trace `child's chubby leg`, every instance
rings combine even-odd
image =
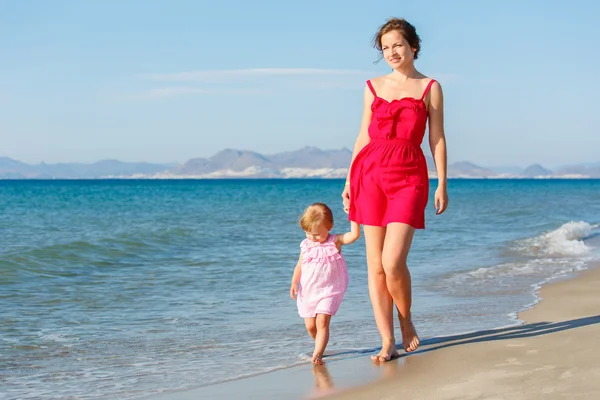
[[[313,340],[315,340],[317,333],[316,317],[307,317],[309,318],[304,318],[304,320],[307,331]]]
[[[316,319],[316,327],[317,331],[315,339],[315,347],[313,355],[312,362],[319,365],[323,364],[322,358],[325,350],[328,343],[330,331],[330,325],[331,315],[325,314],[317,314]]]

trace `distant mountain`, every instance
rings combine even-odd
[[[219,152],[210,158],[216,169],[220,170],[225,169],[230,169],[234,171],[242,171],[250,167],[256,166],[261,167],[272,167],[273,165],[272,161],[260,154],[255,152],[227,149]]]
[[[220,170],[243,171],[248,168],[255,166],[268,168],[273,167],[273,163],[264,156],[256,152],[235,150],[231,149],[226,149],[209,158],[195,158],[189,160],[179,167],[177,167],[171,171],[176,174],[189,175],[205,174]]]
[[[298,177],[326,177],[337,178],[346,176],[352,153],[349,149],[331,150],[324,150],[314,147],[306,147],[295,151],[266,155],[250,151],[226,149],[208,158],[198,158],[190,159],[182,165],[168,172],[167,176],[210,177],[249,177],[258,178],[279,177],[283,178]]]
[[[461,177],[477,177],[481,178],[486,177],[490,177],[498,175],[491,170],[487,168],[481,167],[472,163],[467,161],[458,162],[448,165],[448,176]]]
[[[6,157],[0,157],[0,179],[93,179],[102,178],[108,176],[119,176],[144,175],[154,174],[166,171],[174,166],[171,164],[156,164],[141,162],[124,162],[116,160],[102,160],[91,164],[77,163],[62,163],[50,164],[42,163],[34,165],[25,163]]]
[[[546,169],[540,165],[538,164],[533,164],[524,169],[523,171],[519,173],[520,176],[529,178],[542,177],[546,177],[552,175],[552,171]]]
[[[573,165],[560,168],[555,171],[555,175],[556,174],[567,176],[580,177],[578,176],[585,177],[587,176],[592,177],[600,177],[600,163],[596,164],[591,164]]]
[[[351,160],[352,152],[345,148],[338,150],[324,150],[314,147],[305,147],[296,151],[274,154],[267,157],[280,168],[304,168],[308,167],[317,168],[347,168]]]
[[[29,174],[33,173],[33,168],[32,166],[16,160],[12,159],[8,157],[0,157],[0,177],[8,179],[19,179],[26,178]]]
[[[0,157],[0,170],[15,168],[23,168],[28,166],[28,164],[12,159],[8,157]]]
[[[105,178],[176,179],[188,178],[193,179],[218,178],[346,178],[352,154],[348,148],[325,150],[314,147],[305,147],[297,150],[267,155],[245,150],[225,149],[208,158],[192,158],[182,164],[157,164],[141,162],[125,162],[108,159],[89,164],[80,163],[28,164],[6,157],[0,157],[0,179],[96,179]],[[468,161],[462,161],[448,165],[448,178],[600,178],[600,162],[566,166],[553,171],[535,163],[523,169],[518,167],[490,168],[474,164]],[[431,156],[425,155],[430,177],[436,178],[435,164]]]
[[[600,167],[600,162],[583,162],[585,163],[580,163],[575,166],[587,168]],[[571,167],[573,165],[564,165],[559,167],[558,166],[557,170],[562,170],[562,169]]]
[[[522,167],[514,166],[498,166],[494,167],[489,167],[489,169],[498,174],[503,174],[516,175],[520,173],[523,169]]]

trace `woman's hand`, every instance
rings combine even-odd
[[[447,187],[444,185],[439,185],[435,192],[435,200],[434,205],[436,209],[436,214],[438,215],[443,213],[446,209],[448,205],[448,200]]]
[[[350,187],[347,183],[344,188],[343,192],[341,196],[343,198],[343,202],[344,210],[347,214],[349,212],[350,198]]]

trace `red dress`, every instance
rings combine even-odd
[[[425,208],[428,202],[429,186],[428,172],[424,154],[420,147],[426,130],[428,112],[424,99],[434,81],[433,78],[428,84],[420,99],[406,97],[389,102],[382,98],[378,97],[370,81],[366,82],[375,97],[371,106],[372,119],[368,130],[370,141],[356,156],[351,166],[350,177],[350,198],[349,219],[363,225],[382,226],[395,222],[407,224],[417,229],[425,229]]]

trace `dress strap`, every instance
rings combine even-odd
[[[377,95],[373,86],[372,85],[371,81],[369,80],[366,81],[366,82],[370,90],[375,97],[377,97]]]
[[[434,79],[431,79],[423,93],[421,100],[423,100],[425,98],[429,91],[432,85],[435,81]]]

